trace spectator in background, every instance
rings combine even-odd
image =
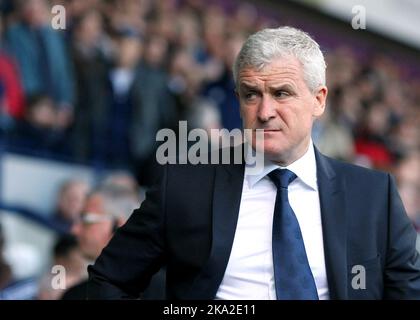
[[[231,66],[242,45],[246,38],[242,34],[227,36],[224,48],[224,70],[220,77],[215,81],[208,83],[203,93],[213,102],[217,105],[219,111],[221,116],[221,123],[222,127],[231,130],[237,128],[242,128],[242,122],[239,113],[239,104],[235,94],[235,85],[232,76],[232,71]]]
[[[152,36],[146,39],[145,46],[144,60],[146,65],[148,65],[151,69],[155,69],[158,72],[164,72],[167,66],[169,45],[167,39],[161,36],[156,35],[152,35]]]
[[[51,5],[64,5],[66,9],[66,23],[69,30],[70,28],[70,33],[72,32],[75,22],[78,18],[84,14],[89,11],[98,9],[105,1],[99,0],[50,0]]]
[[[102,17],[98,11],[92,9],[82,13],[78,18],[74,19],[71,54],[75,68],[75,75],[77,90],[75,109],[74,123],[72,129],[72,148],[75,159],[82,161],[88,161],[94,158],[96,150],[92,147],[101,142],[101,133],[106,132],[107,101],[107,90],[109,90],[108,75],[110,61],[112,57],[112,46],[103,29],[103,21]]]
[[[250,3],[243,2],[239,4],[235,10],[234,17],[231,22],[231,29],[239,33],[244,31],[246,34],[250,34],[256,31],[256,25],[258,21],[258,16],[259,14],[256,6]]]
[[[77,236],[81,250],[86,259],[90,262],[95,260],[116,231],[119,226],[123,225],[132,211],[139,206],[138,200],[133,197],[132,190],[121,185],[108,183],[103,187],[93,191],[88,197],[80,221],[73,226],[72,230],[75,236]],[[63,300],[73,300],[86,299],[87,281],[83,281],[69,289],[63,296]]]
[[[108,123],[105,138],[101,140],[102,144],[99,150],[104,150],[108,164],[115,169],[127,169],[138,173],[140,182],[145,185],[150,185],[154,178],[154,174],[158,169],[155,164],[154,153],[157,147],[156,134],[160,128],[171,128],[176,121],[174,117],[174,110],[172,97],[167,88],[167,79],[166,74],[159,72],[143,63],[143,41],[141,35],[132,31],[127,31],[120,34],[117,39],[117,55],[115,63],[111,69],[109,75],[111,86],[109,93]]]
[[[85,261],[78,245],[77,239],[72,235],[66,235],[59,237],[53,249],[53,257],[54,255],[53,265],[65,266],[66,274],[76,279],[80,279],[87,276],[86,270],[86,266]]]
[[[413,222],[419,233],[420,231],[420,152],[414,152],[401,160],[397,166],[395,172],[401,195],[408,215]]]
[[[380,102],[377,102],[369,106],[369,107],[366,111],[366,116],[363,121],[359,130],[358,136],[355,143],[355,151],[357,155],[363,155],[369,158],[372,167],[379,168],[385,170],[389,170],[393,160],[392,156],[388,147],[387,133],[389,132],[389,111],[384,104]]]
[[[399,188],[400,194],[408,215],[417,231],[417,242],[416,246],[418,251],[420,252],[420,152],[418,151],[405,156],[397,165],[395,172]]]
[[[0,13],[0,130],[6,131],[12,127],[13,123],[13,119],[18,119],[23,116],[24,102],[23,90],[21,84],[18,72],[12,57],[6,53],[3,47],[2,34],[3,36],[3,23],[2,16]]]
[[[57,127],[57,113],[53,103],[49,96],[43,95],[35,95],[27,98],[27,105],[24,112],[24,117],[16,122],[14,127],[8,137],[8,143],[10,151],[17,151],[22,153],[33,154],[40,156],[65,155],[69,153],[68,146],[65,134]]]
[[[112,167],[121,168],[129,168],[131,159],[130,137],[129,128],[133,124],[132,119],[135,109],[143,107],[142,102],[147,103],[147,101],[141,101],[137,93],[140,83],[137,76],[138,68],[142,54],[143,44],[139,34],[131,31],[128,31],[118,36],[116,41],[117,53],[115,59],[115,63],[109,72],[108,76],[110,80],[109,100],[108,112],[106,113],[107,119],[102,138],[97,141],[97,150],[101,152],[106,160]],[[140,135],[136,138],[145,139],[149,137]],[[145,122],[150,118],[144,118]],[[152,116],[149,120],[153,122]],[[141,83],[142,87],[146,83]]]
[[[107,4],[107,11],[112,29],[118,32],[126,32],[126,31],[138,33],[144,31],[146,27],[145,16],[150,9],[153,1],[145,0],[110,0]]]
[[[70,233],[73,224],[79,220],[84,204],[87,195],[89,191],[89,186],[84,181],[80,180],[68,180],[62,184],[59,190],[57,201],[56,211],[53,217],[53,221],[56,225],[60,233],[66,234]]]
[[[100,188],[108,189],[111,188],[119,188],[124,191],[126,195],[131,197],[135,201],[140,202],[141,200],[140,193],[140,189],[138,184],[135,178],[132,174],[127,171],[114,171],[105,177],[100,184]]]
[[[408,156],[414,151],[420,151],[420,129],[419,125],[420,121],[420,114],[418,106],[416,107],[417,111],[413,110],[407,113],[404,117],[399,123],[395,125],[390,138],[391,142],[392,150],[398,158],[403,158]],[[419,104],[420,107],[420,101]]]
[[[91,262],[96,259],[118,228],[125,223],[134,208],[139,206],[138,196],[133,193],[132,184],[128,182],[127,176],[123,179],[123,175],[117,172],[115,175],[110,175],[101,185],[101,187],[91,193],[87,199],[84,212],[78,224],[74,225],[72,231],[77,236],[81,250],[87,260]],[[147,290],[144,291],[143,299],[152,300],[161,300],[165,298],[165,284],[166,272],[163,268],[153,277]],[[83,281],[66,292],[63,297],[64,300],[86,299],[87,281]]]
[[[162,37],[168,41],[170,51],[175,45],[176,47],[177,28],[173,27],[177,24],[178,13],[178,9],[173,0],[167,1],[156,1],[154,6],[149,14],[148,24],[147,26],[148,34],[153,35],[153,37]]]
[[[351,162],[354,152],[353,147],[354,143],[352,135],[348,128],[339,124],[334,113],[327,102],[327,106],[325,110],[324,115],[315,121],[312,130],[312,139],[321,152],[330,157],[344,161]]]
[[[212,118],[219,118],[220,115],[214,102],[200,93],[204,82],[204,78],[201,67],[186,50],[180,49],[173,54],[170,66],[169,77],[169,87],[176,100],[176,108],[179,119],[188,121],[189,129],[200,128],[211,129],[202,125],[208,123],[203,115],[218,113]],[[220,128],[220,121],[216,122],[212,121],[212,128]],[[208,112],[203,109],[208,109]]]
[[[85,261],[78,246],[77,239],[71,235],[66,235],[58,238],[53,249],[53,261],[52,266],[59,266],[64,268],[65,272],[65,287],[68,288],[83,280],[87,275]],[[58,273],[53,273],[51,268],[40,282],[38,297],[39,300],[56,300],[60,299],[65,290],[60,288],[53,288],[54,278]]]
[[[74,98],[74,85],[72,76],[72,72],[66,46],[63,40],[62,34],[58,31],[53,30],[50,24],[50,14],[48,4],[46,0],[18,0],[19,19],[15,24],[10,25],[5,35],[9,49],[17,61],[22,78],[25,95],[30,96],[38,94],[47,94],[53,101],[58,110],[56,121],[59,127],[66,128],[71,122],[73,110]]]

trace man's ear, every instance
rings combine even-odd
[[[325,86],[320,86],[317,90],[314,97],[315,101],[313,112],[313,116],[316,118],[320,117],[324,112],[325,110],[326,104],[326,100],[328,93],[328,88]]]

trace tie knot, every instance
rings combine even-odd
[[[281,187],[287,189],[289,184],[298,177],[291,171],[287,169],[276,169],[268,174],[268,175],[273,182],[275,184],[277,188]]]

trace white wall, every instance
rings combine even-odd
[[[22,279],[30,277],[37,277],[44,273],[50,265],[52,256],[52,249],[56,239],[56,233],[17,214],[5,211],[0,211],[0,222],[3,229],[5,240],[4,256],[7,262],[11,265],[14,275],[18,279]]]
[[[53,211],[56,197],[59,186],[66,180],[72,178],[79,178],[83,179],[89,183],[93,183],[93,176],[92,171],[89,167],[70,165],[48,160],[36,159],[29,157],[10,154],[6,154],[0,159],[1,181],[1,202],[8,204],[16,204],[23,205],[47,215]]]
[[[367,29],[381,33],[386,36],[390,37],[416,47],[420,49],[420,21],[419,17],[420,11],[420,1],[416,0],[294,0],[316,7],[320,10],[349,22],[350,24],[353,17],[352,8],[356,5],[361,5],[365,7],[366,11],[366,25]]]

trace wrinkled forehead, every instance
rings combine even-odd
[[[301,64],[298,59],[292,56],[277,58],[269,63],[262,66],[258,66],[246,65],[241,68],[238,75],[238,83],[239,87],[244,86],[256,85],[262,83],[291,82],[295,83],[303,80],[303,69]]]

